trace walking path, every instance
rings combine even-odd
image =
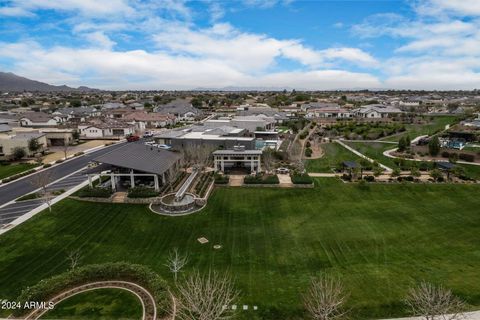
[[[142,304],[143,313],[142,320],[157,320],[157,310],[154,297],[144,288],[134,283],[125,281],[102,281],[100,282],[94,282],[76,287],[72,289],[63,292],[49,300],[56,305],[62,301],[81,293],[97,289],[114,288],[128,291],[136,295]],[[35,309],[23,319],[28,320],[35,320],[40,318],[50,310],[47,309]]]
[[[397,149],[398,148],[394,148],[384,151],[383,154],[385,156],[394,159],[403,159],[405,158],[392,155],[391,153],[396,151]],[[442,161],[442,159],[418,159],[410,158],[408,159],[404,159],[406,160],[411,161],[424,162],[433,162]],[[470,162],[459,160],[460,161],[456,161],[456,163],[461,164],[471,165],[480,166],[480,163],[474,162]],[[412,144],[416,143],[419,140],[429,136],[419,136],[412,140]]]
[[[372,163],[376,161],[366,156],[355,149],[349,146],[340,140],[337,139],[333,141],[336,142],[343,146],[343,147],[347,149],[353,153],[366,160]],[[384,165],[380,163],[379,162],[379,166],[385,169],[386,171],[391,172],[393,171],[393,169]]]

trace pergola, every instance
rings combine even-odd
[[[215,171],[219,171],[224,172],[226,167],[232,167],[238,165],[242,165],[250,168],[251,172],[257,172],[257,173],[261,171],[261,160],[262,150],[246,150],[242,148],[237,148],[232,150],[218,150],[213,152],[214,161],[214,165]]]

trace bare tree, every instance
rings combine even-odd
[[[263,152],[262,155],[263,165],[266,171],[269,172],[273,170],[274,164],[275,163],[274,152],[271,148],[267,147]]]
[[[33,175],[31,179],[31,183],[36,189],[40,189],[40,191],[41,195],[44,200],[44,201],[48,206],[50,213],[51,211],[51,199],[48,188],[47,188],[49,184],[53,181],[53,178],[49,170],[44,170],[46,171],[41,171]]]
[[[80,261],[81,257],[82,257],[81,253],[79,249],[77,249],[69,252],[67,258],[70,263],[70,269],[73,270],[74,270]]]
[[[187,254],[183,255],[178,252],[178,248],[174,248],[170,253],[166,264],[165,264],[174,275],[174,279],[176,283],[178,274],[188,262],[188,256]]]
[[[443,287],[434,285],[423,281],[419,286],[410,289],[405,303],[411,308],[413,315],[420,316],[426,320],[432,320],[439,319],[450,320],[459,319],[463,317],[462,311],[465,307],[464,302],[452,294],[452,291]]]
[[[178,318],[184,320],[212,320],[229,319],[233,317],[235,311],[229,306],[238,298],[238,292],[235,290],[233,281],[229,275],[210,271],[207,275],[201,276],[197,270],[192,275],[187,278],[184,283],[178,285],[179,296],[178,303]]]
[[[62,149],[64,153],[64,157],[65,161],[67,159],[68,151],[70,146],[70,142],[66,140],[65,139]]]
[[[344,308],[347,296],[344,292],[343,286],[339,280],[325,275],[319,277],[312,280],[309,290],[304,297],[304,305],[311,318],[317,320],[335,320],[344,318],[347,312]]]

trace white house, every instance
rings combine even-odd
[[[115,138],[121,138],[131,134],[134,134],[136,129],[135,125],[126,123],[103,123],[101,124],[81,125],[77,127],[79,128],[81,137],[88,139]]]

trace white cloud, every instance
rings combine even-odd
[[[96,0],[10,0],[10,4],[12,8],[17,8],[17,10],[23,10],[27,12],[31,12],[35,10],[44,9],[77,12],[87,16],[97,16],[101,17],[106,15],[110,16],[118,14],[132,14],[136,11],[128,4],[126,0],[104,0],[100,1]]]
[[[25,76],[55,84],[84,85],[107,89],[187,89],[201,86],[206,87],[243,86],[293,87],[311,89],[330,89],[354,87],[377,87],[381,84],[376,78],[368,74],[350,72],[339,70],[323,70],[301,71],[256,74],[250,70],[240,70],[231,65],[220,58],[202,58],[173,55],[163,52],[155,52],[151,53],[141,50],[126,51],[122,52],[99,48],[79,49],[63,47],[56,47],[47,49],[34,42],[26,43],[0,44],[0,57],[7,57],[16,60],[11,70]]]
[[[465,16],[480,16],[480,1],[476,0],[422,0],[417,3],[416,9],[419,14],[424,15],[432,16],[436,16],[440,14],[445,14]]]
[[[293,39],[279,40],[265,35],[240,32],[228,24],[215,24],[211,29],[193,30],[187,27],[168,28],[153,36],[159,49],[167,49],[176,54],[219,59],[241,70],[248,70],[255,69],[260,72],[272,65],[276,58],[281,57],[297,61],[306,66],[313,67],[328,65],[341,60],[350,62],[365,66],[372,66],[377,62],[371,55],[357,48],[332,48],[324,50],[314,50],[303,45],[299,40]]]
[[[4,7],[1,7],[0,10],[0,16],[17,17],[29,17],[34,16],[34,14],[28,11],[23,8],[19,7],[13,7],[8,6]]]
[[[94,46],[109,49],[113,47],[116,43],[110,39],[107,35],[100,31],[94,31],[96,32],[87,33],[84,35],[87,40]]]

